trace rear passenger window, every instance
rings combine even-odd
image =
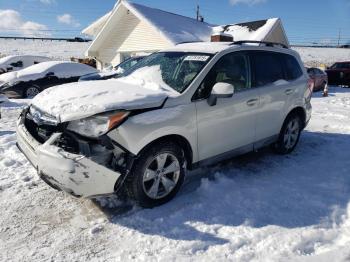
[[[302,76],[302,71],[299,64],[295,58],[293,56],[285,54],[281,54],[284,61],[285,66],[286,70],[286,80],[295,80]],[[316,71],[315,73],[320,73]]]
[[[23,67],[23,62],[22,61],[18,61],[18,62],[11,63],[10,65],[14,67]]]
[[[279,80],[285,79],[282,65],[278,53],[266,52],[257,52],[252,55],[254,76],[253,85],[255,87],[265,86],[266,85],[271,84]]]

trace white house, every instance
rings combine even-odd
[[[95,36],[94,40],[86,52],[86,56],[96,58],[99,67],[104,67],[111,64],[116,65],[126,58],[139,53],[151,53],[162,49],[171,47],[181,42],[207,41],[212,31],[212,26],[204,22],[200,22],[194,19],[141,5],[121,0],[115,6],[111,13],[106,15],[98,20],[83,31],[86,34]]]
[[[123,0],[119,0],[111,11],[96,21],[82,32],[95,38],[86,52],[86,56],[96,59],[98,68],[101,69],[110,65],[117,65],[128,57],[143,53],[150,53],[174,46],[179,43],[201,41],[209,41],[212,34],[218,31],[232,35],[235,41],[242,40],[252,40],[278,42],[289,45],[281,20],[279,18],[222,26],[214,26],[207,23],[198,21],[192,18],[145,6]]]

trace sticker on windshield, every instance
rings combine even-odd
[[[190,55],[192,56],[188,56],[183,60],[186,61],[200,61],[204,62],[208,60],[209,58],[209,56],[199,55]]]

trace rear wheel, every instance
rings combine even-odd
[[[32,86],[28,87],[25,91],[24,96],[26,98],[33,98],[40,93],[40,91],[38,87],[36,86]]]
[[[288,116],[280,132],[279,138],[275,146],[276,151],[281,154],[288,154],[292,152],[295,148],[296,147],[299,140],[302,129],[302,122],[301,117],[297,114],[293,114],[289,116]]]
[[[127,179],[126,184],[128,196],[137,202],[140,206],[148,208],[154,207],[165,203],[171,200],[178,192],[184,180],[185,170],[185,162],[183,150],[176,143],[160,143],[144,151],[136,161],[131,173],[130,174]]]

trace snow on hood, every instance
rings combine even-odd
[[[12,83],[16,81],[17,77],[17,75],[18,71],[13,71],[15,72],[11,72],[5,73],[0,75],[0,85],[4,84],[5,83]]]
[[[2,67],[7,65],[7,62],[11,60],[11,59],[15,57],[16,56],[8,56],[0,58],[0,68],[2,68]]]
[[[120,81],[116,79],[110,80],[81,82],[68,84],[46,89],[32,100],[32,105],[45,113],[54,117],[60,122],[65,122],[84,118],[101,113],[121,109],[128,110],[149,108],[161,106],[165,100],[172,92],[160,89],[154,90],[130,83]]]

